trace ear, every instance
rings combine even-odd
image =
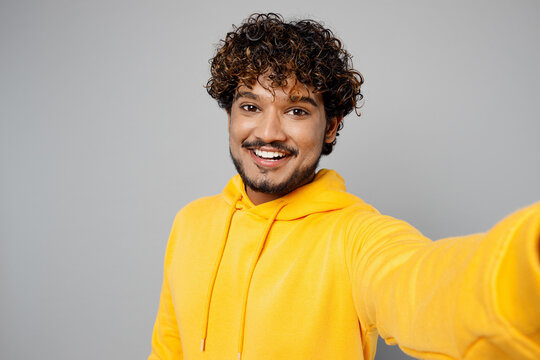
[[[335,140],[338,128],[343,118],[342,116],[336,116],[327,121],[326,129],[325,134],[325,140],[324,138],[325,143],[331,143]]]

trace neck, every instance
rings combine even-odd
[[[253,190],[248,186],[246,186],[246,193],[251,201],[254,205],[259,205],[279,198],[284,195],[280,194],[275,194],[265,193]]]

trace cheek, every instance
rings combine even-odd
[[[250,133],[252,132],[253,122],[248,120],[242,119],[234,118],[229,121],[229,137],[230,141],[237,141],[241,142],[248,138]]]
[[[300,151],[304,151],[306,153],[319,151],[322,147],[325,135],[325,128],[318,123],[314,124],[304,123],[306,124],[301,124],[291,129],[289,133],[293,139],[295,139],[296,144],[300,149]]]
[[[237,146],[240,141],[240,144],[243,139],[242,138],[242,132],[240,128],[235,124],[230,124],[229,129],[229,141],[231,146]]]

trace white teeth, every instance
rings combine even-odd
[[[269,159],[280,158],[285,156],[286,154],[284,153],[272,151],[264,151],[256,149],[254,149],[254,153],[258,156],[262,158]]]

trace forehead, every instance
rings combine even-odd
[[[258,80],[249,86],[245,85],[241,85],[236,89],[235,100],[240,97],[247,97],[274,101],[299,102],[305,102],[306,100],[316,106],[323,106],[323,99],[321,94],[314,91],[313,87],[302,83],[291,77],[286,79],[284,86],[275,86],[272,81],[268,76],[260,76]]]

